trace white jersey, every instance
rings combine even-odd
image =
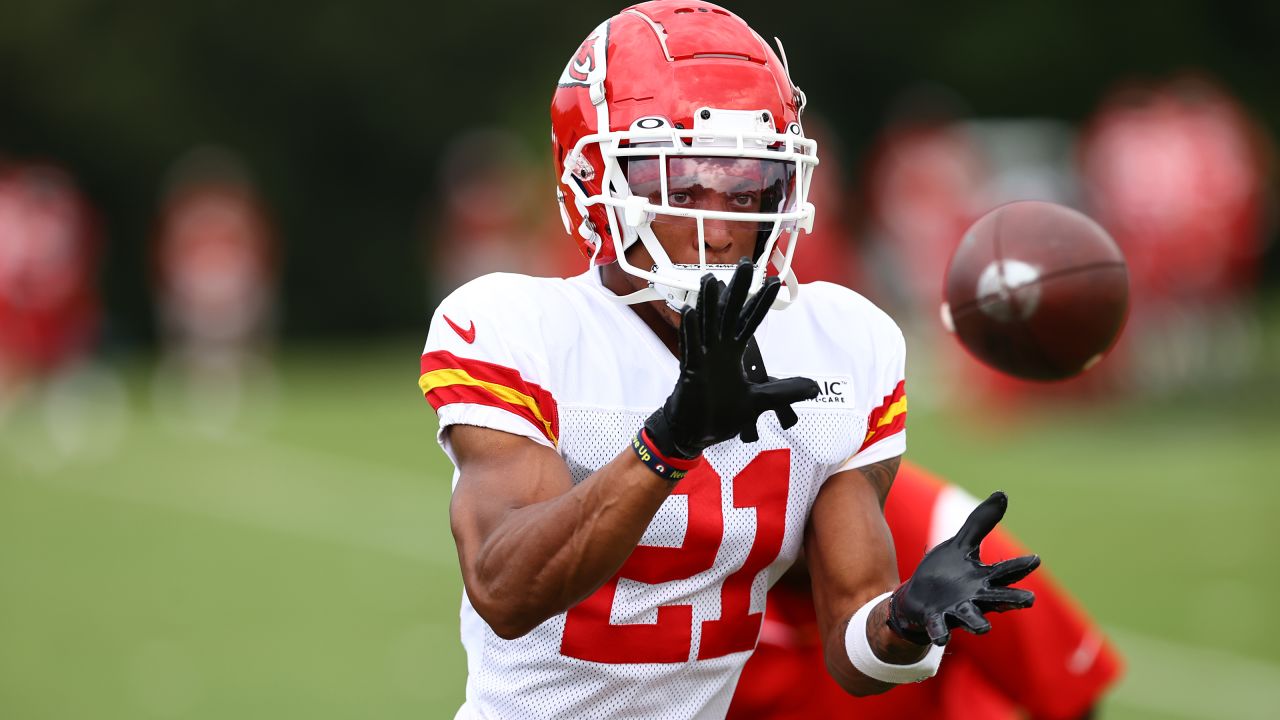
[[[755,334],[768,372],[773,377],[806,376],[821,385],[821,396],[795,405],[800,423],[784,431],[771,411],[758,420],[760,441],[748,444],[735,439],[707,448],[704,462],[683,479],[655,515],[637,547],[618,574],[586,600],[515,640],[499,639],[463,596],[461,622],[469,674],[461,718],[525,719],[534,718],[724,718],[743,664],[757,642],[767,590],[798,556],[811,506],[824,481],[835,473],[900,455],[905,449],[904,340],[894,321],[859,294],[835,284],[806,284],[791,308],[770,312]],[[442,428],[459,423],[515,433],[557,450],[578,483],[625,450],[644,421],[669,396],[678,375],[678,361],[631,308],[618,303],[593,270],[569,280],[494,273],[471,282],[449,295],[434,315],[422,360],[420,386],[440,418],[442,448],[457,464]]]

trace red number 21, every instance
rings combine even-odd
[[[686,579],[712,568],[724,533],[720,491],[721,478],[704,461],[679,484],[673,494],[688,496],[689,519],[682,547],[638,546],[616,575],[586,599],[568,611],[560,652],[565,656],[602,663],[672,663],[688,661],[692,639],[692,605],[676,603],[659,606],[655,624],[612,624],[609,620],[620,578],[651,584]],[[762,614],[750,612],[750,590],[755,576],[776,559],[782,547],[790,470],[790,451],[784,448],[762,452],[732,480],[734,508],[755,508],[758,527],[745,563],[721,583],[721,617],[703,622],[698,659],[707,659],[753,649],[759,633]]]

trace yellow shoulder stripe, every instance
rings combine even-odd
[[[420,375],[419,384],[424,394],[440,388],[458,385],[477,387],[485,390],[499,400],[511,404],[525,407],[542,423],[544,434],[556,445],[558,441],[552,429],[552,423],[546,419],[534,398],[505,385],[477,379],[464,370],[456,368],[442,368]]]

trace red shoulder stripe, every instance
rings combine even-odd
[[[905,379],[897,384],[892,393],[884,397],[882,403],[870,413],[868,418],[867,433],[859,451],[885,438],[905,430],[907,411],[907,399],[905,391]]]
[[[421,355],[419,386],[434,409],[453,403],[467,403],[485,405],[506,410],[526,419],[554,444],[558,441],[559,432],[557,403],[550,392],[535,383],[527,381],[515,369],[484,361],[459,357],[444,351],[434,351]]]

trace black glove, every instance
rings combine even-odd
[[[757,417],[769,410],[775,411],[783,428],[789,428],[799,421],[790,404],[817,396],[821,390],[814,381],[800,377],[760,381],[749,379],[743,364],[745,350],[777,295],[781,284],[777,277],[767,277],[760,292],[747,299],[754,265],[746,257],[739,262],[727,287],[708,272],[702,279],[696,308],[686,308],[681,312],[680,345],[680,373],[675,388],[662,407],[653,413],[645,423],[646,432],[658,451],[670,457],[690,459],[699,456],[706,447],[740,435],[744,442],[758,441]]]
[[[1007,507],[1007,495],[997,491],[975,508],[955,536],[937,545],[925,555],[910,578],[891,595],[888,625],[900,636],[914,643],[945,645],[950,637],[949,629],[959,627],[976,634],[986,633],[991,627],[983,613],[1031,607],[1035,599],[1032,592],[1007,586],[1022,579],[1039,566],[1040,558],[1035,555],[1022,556],[990,565],[983,564],[979,558],[979,545],[1003,517]]]

